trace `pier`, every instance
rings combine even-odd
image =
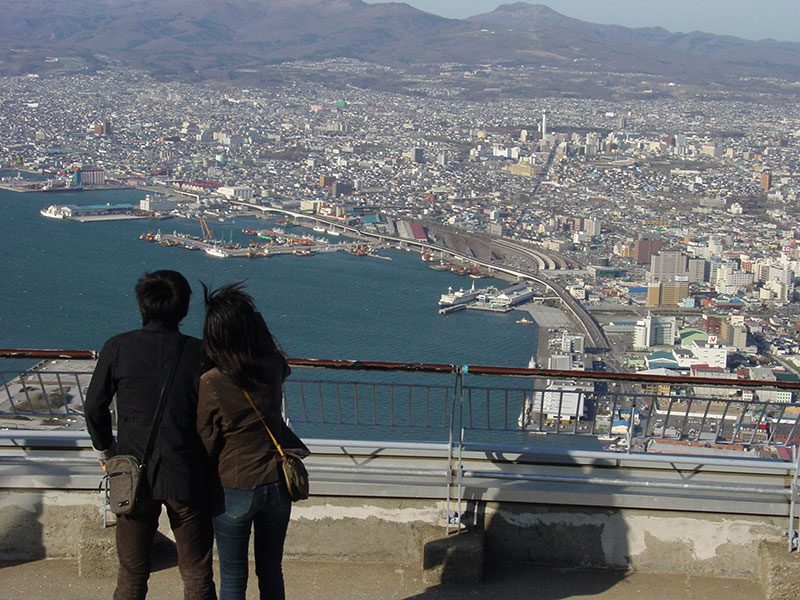
[[[470,309],[503,313],[509,312],[519,306],[532,301],[546,299],[536,297],[534,291],[531,286],[525,283],[521,283],[499,290],[493,287],[489,287],[476,289],[474,283],[469,290],[460,289],[454,292],[451,287],[446,294],[442,294],[439,301],[439,313],[446,314],[465,309]]]
[[[383,244],[365,244],[361,242],[348,242],[324,243],[317,240],[311,243],[307,240],[302,244],[291,241],[285,244],[253,243],[247,247],[218,240],[204,239],[184,234],[172,233],[153,233],[149,232],[139,237],[144,241],[153,242],[163,246],[176,247],[187,250],[202,251],[213,257],[220,258],[251,258],[293,255],[298,256],[308,256],[319,253],[343,251],[360,256],[369,256],[385,259],[390,258],[373,254],[378,250],[385,248]]]

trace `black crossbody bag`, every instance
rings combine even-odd
[[[105,460],[106,472],[100,486],[105,488],[109,510],[116,515],[125,515],[134,511],[137,507],[137,502],[142,488],[141,481],[145,474],[145,470],[154,446],[155,439],[178,366],[182,356],[186,340],[186,336],[181,336],[177,359],[173,365],[161,392],[145,449],[141,461],[132,455],[117,455]]]

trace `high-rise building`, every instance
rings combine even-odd
[[[541,129],[542,137],[546,136],[547,134],[547,122],[548,112],[546,109],[542,114]]]
[[[112,135],[112,127],[111,122],[107,120],[103,120],[95,124],[93,128],[95,134],[97,135],[108,136]]]
[[[647,293],[646,302],[646,306],[651,307],[673,307],[681,305],[682,301],[689,296],[689,283],[686,281],[676,281],[662,282],[649,282]]]
[[[687,278],[688,256],[679,251],[673,249],[668,251],[662,251],[652,256],[650,262],[651,266],[648,275],[649,281],[674,281],[677,279]]]
[[[772,177],[771,172],[767,171],[763,171],[760,176],[760,186],[762,190],[767,191],[772,187]]]
[[[339,197],[343,195],[350,195],[354,192],[354,187],[352,182],[348,180],[344,180],[340,179],[335,182],[332,187],[332,192],[335,197]]]
[[[419,147],[415,147],[403,153],[403,157],[408,161],[416,163],[420,163],[424,162],[424,152],[423,148]]]
[[[701,283],[709,280],[709,264],[703,258],[695,257],[688,258],[687,267],[687,275],[689,283]]]
[[[588,218],[584,219],[583,218],[582,229],[587,235],[594,237],[595,236],[599,236],[601,232],[602,224],[601,220],[596,218]]]
[[[661,306],[661,292],[662,282],[649,282],[647,288],[647,293],[645,306],[649,307],[656,307]]]
[[[787,267],[783,266],[770,265],[768,269],[764,287],[772,292],[775,300],[781,304],[786,303],[791,301],[794,293],[794,286],[795,272]]]
[[[660,240],[645,238],[641,238],[635,241],[633,252],[633,257],[636,263],[646,264],[650,262],[652,256],[663,248],[663,242]]]
[[[719,267],[716,274],[715,285],[716,292],[727,294],[734,294],[741,289],[748,289],[752,288],[754,281],[754,274],[744,271],[735,263],[725,263]]]
[[[734,323],[729,318],[722,321],[720,329],[720,341],[728,346],[736,348],[738,350],[743,350],[747,345],[747,327],[742,323]]]
[[[634,332],[633,348],[636,350],[646,350],[654,346],[673,345],[677,329],[677,322],[676,317],[653,316],[649,314],[644,320],[637,322]]]

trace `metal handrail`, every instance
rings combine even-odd
[[[447,446],[448,450],[447,469],[426,471],[426,475],[437,473],[446,476],[447,524],[459,527],[465,477],[543,482],[580,483],[599,483],[610,486],[630,486],[632,482],[613,478],[596,478],[568,477],[530,473],[499,473],[465,468],[463,453],[468,445],[465,435],[465,396],[473,390],[463,382],[466,376],[493,376],[556,380],[649,384],[690,385],[694,387],[786,390],[800,392],[800,382],[770,381],[676,376],[643,375],[635,373],[614,373],[502,367],[498,366],[323,359],[291,358],[287,360],[292,367],[332,370],[443,374],[455,375],[452,397],[444,400],[450,405]],[[761,491],[754,487],[728,486],[717,484],[693,484],[651,481],[641,481],[640,486],[676,489],[716,490],[788,497],[791,505],[789,530],[790,544],[797,535],[794,521],[796,513],[795,505],[799,498],[797,472],[800,458],[796,451],[789,467],[793,474],[785,489],[777,488]],[[36,350],[0,349],[0,358],[69,359],[83,360],[97,358],[96,352],[87,350]],[[761,407],[756,426],[763,423],[768,406],[776,403],[763,403],[746,400],[709,400],[727,405],[738,404],[747,407]],[[688,402],[684,418],[684,425],[689,417],[691,404],[696,398],[670,398],[670,408],[664,421],[665,428],[674,402]],[[635,393],[619,392],[617,396],[634,398],[633,403],[628,409],[631,421],[636,407]],[[367,467],[361,470],[362,474],[391,474],[390,470]],[[34,370],[31,374],[37,377],[43,389],[41,375],[55,375],[58,380],[58,372]],[[555,427],[556,433],[560,431],[563,390],[558,399],[559,419]],[[330,472],[342,472],[349,468],[329,466],[324,469]],[[743,411],[736,420],[735,427],[736,432],[742,423]],[[618,408],[616,395],[611,410],[612,418]],[[358,390],[356,390],[356,424],[358,424]],[[649,394],[654,404],[663,395]],[[787,440],[793,436],[798,423],[797,418]],[[750,444],[755,440],[755,428],[751,434]],[[628,430],[629,449],[632,425]],[[577,432],[577,414],[576,419],[573,433]],[[451,505],[457,506],[455,513],[450,509]],[[487,392],[487,412],[490,400]],[[468,410],[472,410],[471,396]]]
[[[768,388],[796,391],[800,392],[800,382],[770,381],[739,379],[654,375],[650,374],[580,371],[476,365],[460,365],[441,363],[426,363],[304,358],[288,358],[289,366],[341,370],[432,373],[461,373],[473,375],[534,377],[539,378],[639,383],[648,384],[690,384],[698,386],[721,387]],[[93,350],[43,350],[21,349],[0,349],[0,358],[68,359],[85,360],[97,359],[98,353]]]

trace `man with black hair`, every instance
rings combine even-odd
[[[208,499],[209,473],[203,447],[195,428],[198,384],[203,358],[201,340],[179,333],[179,324],[188,312],[191,289],[186,279],[176,271],[162,270],[143,275],[136,284],[135,290],[143,324],[143,328],[113,336],[104,345],[88,389],[85,405],[85,418],[94,448],[99,452],[101,468],[105,460],[115,454],[143,455],[162,389],[176,361],[177,365],[151,455],[143,474],[142,493],[133,512],[117,517],[116,540],[119,568],[114,600],[142,599],[146,596],[151,564],[151,548],[163,504],[166,508],[177,547],[179,569],[183,578],[185,599],[207,600],[216,598],[212,574],[212,551],[213,537]],[[117,438],[113,435],[110,405],[116,394]],[[187,340],[181,353],[181,338]]]

